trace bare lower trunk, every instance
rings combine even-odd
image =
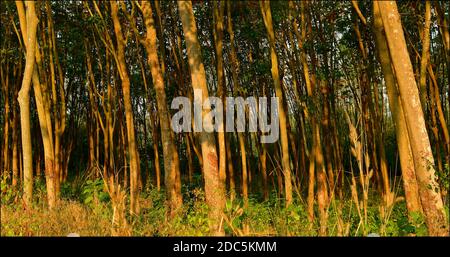
[[[221,99],[223,104],[225,101],[225,83],[223,61],[223,17],[225,1],[217,2],[216,1],[213,3],[214,7],[214,38],[216,54],[216,65],[218,85],[218,94]],[[226,157],[225,134],[225,129],[224,122],[221,122],[218,129],[219,161],[219,180],[220,185],[225,191],[226,175]],[[223,116],[220,118],[224,121]]]
[[[275,47],[275,37],[272,22],[272,16],[270,8],[270,1],[260,1],[260,5],[263,16],[266,29],[269,41],[270,47],[270,52],[272,68],[271,69],[272,77],[274,82],[275,94],[279,101],[278,106],[278,111],[280,127],[281,146],[282,150],[281,154],[285,188],[285,194],[286,206],[289,206],[292,202],[292,189],[291,172],[289,156],[289,146],[287,128],[287,124],[289,120],[286,115],[286,111],[283,105],[283,95],[281,86],[279,73],[278,66],[278,59]]]
[[[27,205],[31,205],[33,185],[32,154],[31,138],[30,115],[30,93],[32,76],[35,66],[36,36],[38,21],[35,10],[35,3],[30,1],[31,2],[26,2],[26,26],[22,27],[27,29],[26,31],[22,31],[24,42],[26,41],[26,62],[24,74],[20,91],[19,90],[18,100],[20,108],[20,114],[22,146],[23,167],[24,181],[24,198]]]
[[[212,125],[211,117],[207,115],[207,111],[203,109],[202,114],[204,128],[200,138],[203,163],[203,170],[205,178],[205,185],[206,201],[210,208],[211,227],[211,233],[215,235],[224,235],[224,231],[222,228],[222,221],[221,217],[225,203],[225,195],[223,185],[220,181],[218,166],[218,157],[216,149],[216,145],[214,135],[205,131],[209,127],[210,130]],[[192,81],[192,88],[200,90],[203,99],[208,99],[208,90],[204,66],[202,61],[201,50],[197,35],[197,29],[193,12],[191,1],[178,1],[178,10],[181,18],[183,30],[186,41],[186,45],[188,58]]]
[[[410,214],[417,212],[422,212],[422,209],[420,201],[417,182],[414,168],[414,164],[411,150],[406,123],[402,106],[400,100],[397,86],[393,72],[391,68],[391,62],[385,37],[383,33],[383,26],[379,10],[378,5],[374,4],[374,30],[376,42],[378,50],[378,54],[387,90],[389,101],[389,105],[392,112],[395,125],[395,129],[400,158],[400,162],[403,179],[407,208]]]
[[[181,188],[177,186],[180,175],[178,153],[174,141],[174,136],[171,130],[170,120],[168,111],[165,91],[163,77],[157,51],[156,39],[157,39],[155,26],[154,24],[152,8],[150,2],[142,1],[142,10],[147,31],[145,42],[144,44],[146,48],[148,57],[148,61],[151,71],[153,83],[156,93],[157,104],[161,129],[161,135],[164,158],[165,182],[170,211],[173,214],[182,204]]]
[[[247,161],[245,143],[245,139],[242,133],[238,133],[239,144],[240,148],[241,157],[242,169],[242,180],[241,184],[242,190],[242,195],[244,202],[244,206],[247,207],[248,205],[248,176]]]
[[[117,44],[117,64],[119,67],[119,72],[122,83],[122,87],[126,122],[128,146],[128,152],[130,160],[130,213],[138,215],[140,210],[139,205],[139,170],[138,155],[135,136],[134,123],[133,111],[131,103],[130,81],[125,60],[125,39],[123,38],[121,26],[118,15],[118,7],[115,1],[110,1],[111,9],[111,16],[113,21]]]

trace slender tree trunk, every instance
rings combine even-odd
[[[213,5],[214,21],[214,37],[216,56],[216,63],[218,90],[217,88],[218,94],[222,101],[222,103],[225,103],[225,82],[223,62],[223,18],[224,8],[225,2],[222,1],[218,2],[214,1]],[[222,114],[222,121],[219,125],[218,130],[219,158],[219,175],[220,183],[222,188],[226,189],[226,157],[225,134],[224,118]]]
[[[154,124],[152,130],[153,130],[152,135],[152,141],[154,156],[154,164],[156,179],[157,190],[160,191],[161,187],[161,174],[159,157],[158,138],[158,133],[154,130],[157,130],[158,124]],[[152,115],[154,114],[149,114]]]
[[[3,164],[2,168],[2,172],[9,173],[9,159],[10,161],[9,154],[9,135],[10,121],[9,123],[10,117],[9,118],[10,114],[9,93],[8,84],[7,82],[4,88],[4,97],[5,101],[4,112],[5,112],[4,117],[3,139],[2,155],[3,159]],[[7,75],[5,74],[5,76],[9,76]],[[19,3],[23,4],[22,2]]]
[[[235,196],[236,189],[235,188],[234,167],[233,159],[232,156],[231,145],[232,135],[227,135],[228,140],[226,140],[226,151],[227,163],[227,167],[228,175],[227,175],[229,183],[230,199],[232,201],[234,200]]]
[[[18,182],[18,177],[20,180],[19,167],[19,155],[18,151],[20,150],[19,145],[19,137],[18,133],[19,125],[18,127],[19,119],[19,112],[18,114],[14,105],[12,106],[14,106],[12,130],[12,174],[13,172],[12,181],[12,185],[14,188],[16,187]]]
[[[439,122],[441,126],[442,132],[445,142],[445,152],[447,156],[446,160],[449,161],[450,156],[450,137],[449,132],[447,127],[447,123],[445,119],[444,111],[442,106],[438,84],[433,70],[431,64],[429,64],[428,67],[428,71],[431,81],[430,86],[433,89],[429,91],[434,92],[432,93],[430,98],[433,98],[432,102],[434,102],[435,103],[438,116]]]
[[[186,145],[186,149],[188,164],[188,180],[189,184],[192,184],[193,182],[193,171],[194,173],[193,160],[192,151],[190,143],[189,137],[186,133],[184,137]]]
[[[22,81],[22,85],[18,95],[18,100],[20,108],[21,134],[22,141],[24,184],[24,198],[27,205],[30,206],[32,201],[33,181],[32,158],[31,133],[30,118],[30,96],[31,82],[35,64],[36,38],[36,34],[38,23],[39,22],[35,11],[35,3],[31,1],[26,3],[26,28],[26,32],[22,30],[24,41],[26,41],[26,62],[23,80]]]
[[[48,96],[46,94],[46,85],[40,83],[39,77],[39,73],[44,73],[42,62],[42,58],[38,41],[36,39],[35,53],[36,63],[32,75],[32,80],[37,110],[41,132],[42,140],[44,148],[44,157],[48,206],[51,211],[57,205],[57,198],[54,181],[55,177],[54,170],[53,136],[51,119],[50,114],[50,104],[48,100]],[[16,2],[19,15],[20,26],[23,38],[27,38],[27,22],[25,18],[25,12],[23,4],[20,0]]]
[[[320,236],[327,236],[328,208],[328,192],[326,179],[326,173],[322,151],[322,147],[320,137],[319,127],[317,123],[314,129],[315,145],[314,154],[317,167],[317,198],[319,210],[320,226]]]
[[[272,66],[271,71],[274,82],[275,94],[279,101],[278,106],[278,112],[280,124],[280,131],[282,154],[281,152],[285,189],[285,194],[286,206],[289,206],[292,202],[292,191],[291,170],[290,166],[287,127],[288,120],[286,115],[286,111],[283,106],[283,95],[281,86],[279,73],[278,66],[278,59],[275,47],[275,36],[272,23],[272,16],[270,8],[270,2],[261,0],[260,5],[263,16],[264,21],[268,36],[270,48],[271,62]]]
[[[206,201],[210,208],[211,228],[211,233],[215,235],[224,235],[224,231],[222,227],[222,221],[221,217],[225,203],[225,195],[223,185],[220,181],[218,166],[218,159],[215,140],[213,133],[209,133],[204,130],[212,129],[212,122],[210,117],[204,108],[202,114],[204,129],[201,133],[201,143],[203,162],[203,170],[205,178],[205,187]],[[192,7],[191,1],[178,1],[178,10],[181,18],[183,30],[185,38],[188,58],[191,75],[193,90],[201,90],[202,98],[206,100],[208,97],[208,90],[204,66],[202,61],[201,50],[197,35],[197,29]]]
[[[111,16],[113,21],[117,44],[117,65],[119,70],[119,74],[122,82],[122,87],[126,120],[128,147],[128,152],[130,160],[130,213],[138,215],[140,210],[139,205],[139,172],[138,153],[136,143],[134,125],[133,111],[131,103],[130,80],[125,59],[125,40],[123,37],[121,26],[118,15],[118,7],[116,1],[110,1],[111,11]]]
[[[427,96],[426,87],[426,80],[427,74],[426,70],[428,65],[429,60],[430,42],[430,36],[431,14],[431,6],[430,1],[425,1],[425,22],[423,30],[422,41],[422,53],[420,65],[419,91],[422,107],[424,114],[426,111],[426,105],[427,101],[426,94]]]
[[[46,1],[47,19],[47,25],[49,37],[47,43],[49,46],[49,61],[51,85],[51,92],[52,106],[54,125],[54,167],[55,177],[54,181],[55,185],[55,193],[57,198],[59,198],[60,192],[60,185],[62,177],[63,162],[62,153],[62,143],[61,145],[62,138],[65,128],[65,119],[66,115],[65,106],[64,81],[62,70],[59,62],[58,53],[56,47],[56,40],[53,25],[52,15],[50,3]],[[56,71],[58,74],[58,82],[59,88],[56,87]],[[59,100],[58,97],[58,88],[59,90]],[[55,64],[57,69],[55,71]]]
[[[248,205],[248,176],[247,161],[245,143],[245,138],[243,134],[238,132],[238,136],[240,151],[241,155],[242,171],[242,179],[241,183],[242,191],[242,196],[244,200],[244,206],[247,207]]]
[[[269,200],[269,191],[268,187],[267,170],[267,161],[266,163],[267,155],[267,149],[265,145],[262,145],[262,152],[260,156],[261,165],[261,169],[263,186],[263,198],[265,201]]]
[[[231,74],[234,88],[239,88],[239,83],[237,74],[239,67],[235,46],[234,37],[233,25],[232,21],[231,8],[231,1],[227,1],[227,31],[229,35],[230,39],[230,48],[231,70],[232,68]],[[226,148],[227,152],[226,155],[228,159],[228,165],[229,179],[231,195],[231,199],[234,199],[235,195],[235,183],[233,163],[232,158],[231,145],[231,141],[226,142]],[[239,138],[239,132],[238,135]]]
[[[144,16],[145,24],[147,31],[145,42],[144,44],[147,51],[148,60],[156,93],[157,104],[161,129],[161,136],[163,148],[166,190],[171,213],[173,214],[182,204],[181,188],[177,187],[177,178],[180,179],[179,162],[178,153],[173,139],[174,135],[171,129],[169,114],[167,107],[167,104],[163,78],[157,52],[158,51],[156,43],[157,36],[153,17],[152,8],[150,2],[142,1],[142,11]]]

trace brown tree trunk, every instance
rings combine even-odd
[[[170,211],[172,214],[182,206],[182,200],[181,189],[177,186],[180,182],[175,181],[180,178],[179,163],[178,153],[173,139],[174,135],[171,129],[169,114],[167,107],[167,104],[163,78],[157,52],[158,51],[156,43],[157,36],[153,18],[152,8],[150,2],[142,1],[142,11],[144,16],[145,24],[147,31],[146,38],[144,44],[147,51],[148,60],[156,93],[157,104],[161,130],[161,136],[163,148],[165,176],[165,182]]]
[[[158,129],[159,123],[154,123],[152,127],[152,141],[154,156],[154,165],[156,178],[156,182],[157,190],[160,191],[161,187],[161,177],[160,162],[159,157],[158,138],[158,133],[156,130]],[[154,114],[150,114],[151,117]],[[153,120],[152,118],[151,123]]]
[[[241,155],[242,173],[242,179],[241,183],[242,191],[242,195],[244,202],[244,206],[247,207],[248,205],[248,176],[247,161],[245,143],[245,138],[243,134],[238,132],[238,136],[240,151]]]
[[[426,222],[428,229],[430,235],[441,236],[448,235],[447,223],[442,200],[440,194],[440,189],[435,177],[434,160],[429,139],[426,128],[423,111],[421,107],[419,95],[411,63],[407,49],[400,18],[395,1],[383,1],[373,3],[378,4],[382,18],[392,62],[398,83],[401,101],[404,112],[416,171],[416,175],[419,185],[419,191]]]
[[[27,205],[30,206],[32,199],[33,182],[32,157],[31,135],[30,116],[30,93],[32,76],[35,66],[36,36],[38,21],[35,10],[35,3],[30,1],[31,2],[26,2],[26,26],[23,26],[22,29],[27,29],[22,31],[24,42],[26,41],[26,62],[24,74],[20,91],[19,90],[18,100],[20,107],[21,136],[22,140],[22,149],[24,181],[24,198]],[[18,15],[24,15],[20,11]],[[19,2],[15,3],[19,6]]]
[[[234,88],[239,88],[239,83],[237,74],[239,67],[235,46],[234,37],[233,25],[232,21],[231,8],[231,1],[227,1],[227,31],[229,35],[230,39],[230,48],[231,70],[231,74]],[[235,195],[235,188],[234,171],[232,158],[231,145],[231,139],[226,144],[226,148],[227,152],[226,155],[228,159],[228,164],[229,180],[231,195],[231,199],[234,199]]]
[[[139,172],[138,153],[136,143],[134,125],[133,111],[131,103],[130,81],[125,60],[125,40],[123,37],[121,26],[118,15],[118,7],[116,1],[110,1],[111,11],[111,16],[113,21],[117,44],[117,65],[119,70],[119,74],[122,82],[122,87],[124,103],[126,122],[128,146],[128,152],[130,160],[130,213],[138,215],[140,210],[139,205]]]
[[[270,8],[270,1],[260,1],[260,6],[263,16],[264,22],[269,40],[271,60],[272,67],[271,69],[272,77],[274,82],[275,94],[279,101],[278,106],[278,112],[280,124],[280,128],[281,146],[282,150],[281,154],[284,179],[285,187],[285,194],[286,206],[289,206],[292,202],[292,191],[291,170],[290,166],[287,127],[288,120],[286,115],[286,111],[283,106],[283,95],[281,86],[279,73],[278,66],[278,59],[275,47],[275,36],[272,23],[272,16]]]
[[[19,173],[19,155],[18,151],[20,150],[19,145],[19,137],[18,133],[19,125],[18,127],[19,119],[19,114],[16,110],[15,106],[13,104],[13,114],[12,135],[12,175],[13,173],[12,180],[12,185],[15,189],[18,183],[18,177],[20,180]]]
[[[267,161],[266,163],[267,157],[267,148],[265,144],[264,144],[261,146],[262,150],[260,155],[261,169],[262,178],[263,190],[263,198],[265,201],[269,200],[269,190],[268,186],[267,169]]]
[[[218,90],[217,88],[218,94],[222,101],[222,103],[225,103],[225,82],[223,62],[223,18],[224,8],[225,2],[222,1],[218,2],[214,1],[213,5],[214,21],[214,37],[216,56],[216,63]],[[226,189],[226,157],[225,134],[224,118],[222,114],[222,122],[218,126],[219,161],[219,175],[220,183],[222,188]]]
[[[4,110],[5,114],[4,115],[4,120],[3,137],[2,158],[3,166],[1,167],[0,168],[2,168],[2,172],[9,173],[9,159],[10,161],[9,154],[9,135],[10,121],[9,123],[10,117],[10,113],[9,94],[8,83],[5,83],[4,92],[5,103]],[[5,76],[9,76],[7,75],[5,74]],[[23,4],[22,2],[19,3]]]
[[[224,231],[222,228],[222,222],[221,217],[225,203],[225,195],[223,185],[220,181],[218,166],[218,159],[215,140],[213,133],[206,132],[205,128],[211,128],[212,124],[211,117],[207,115],[207,111],[203,109],[202,114],[204,130],[201,133],[201,143],[203,162],[203,170],[205,178],[205,187],[206,201],[210,208],[211,228],[211,233],[215,235],[224,235]],[[192,7],[191,1],[178,1],[178,10],[181,18],[183,30],[185,38],[188,58],[191,75],[193,90],[200,90],[203,100],[208,99],[208,90],[204,66],[202,61],[201,50],[197,35],[197,29]]]
[[[423,112],[426,113],[426,105],[427,101],[426,94],[427,96],[426,87],[426,80],[427,74],[426,70],[428,65],[429,60],[430,42],[430,36],[431,14],[431,6],[430,1],[425,1],[425,22],[423,30],[422,41],[422,53],[420,65],[419,91]]]
[[[410,214],[417,212],[422,212],[414,165],[408,134],[403,108],[400,101],[398,89],[392,69],[392,65],[386,40],[383,30],[383,23],[379,9],[378,4],[373,4],[374,22],[374,29],[376,44],[378,50],[378,54],[387,90],[389,101],[389,105],[394,119],[397,142],[400,158],[400,162],[403,179],[407,208]]]

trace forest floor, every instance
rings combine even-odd
[[[0,226],[1,236],[65,236],[71,233],[76,233],[82,236],[102,236],[121,235],[144,236],[203,236],[209,234],[208,217],[208,208],[205,202],[203,190],[184,188],[184,202],[182,210],[173,218],[166,218],[165,196],[163,191],[159,192],[155,189],[147,189],[142,192],[140,201],[141,213],[137,216],[127,216],[125,225],[119,230],[112,224],[113,210],[111,202],[107,194],[102,189],[104,183],[100,180],[90,180],[84,183],[79,189],[63,184],[61,191],[61,200],[56,210],[50,212],[46,205],[45,183],[41,181],[36,181],[34,203],[32,207],[26,209],[22,202],[20,195],[15,195],[11,189],[3,184],[1,196],[1,221]],[[308,218],[306,202],[298,197],[289,208],[284,208],[284,203],[278,200],[275,191],[268,201],[261,201],[257,195],[250,197],[248,207],[244,209],[242,201],[227,202],[223,226],[227,235],[240,236],[317,236],[319,229],[319,221],[309,222]],[[376,233],[383,236],[417,236],[426,235],[426,228],[421,217],[408,218],[404,200],[400,201],[386,211],[384,217],[380,214],[379,199],[369,196],[366,219],[362,211],[360,218],[354,203],[349,200],[340,202],[336,200],[332,201],[329,209],[328,236],[362,236],[372,233]]]

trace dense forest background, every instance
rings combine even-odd
[[[65,235],[71,232],[87,235],[328,235],[351,236],[375,233],[394,236],[415,235],[448,235],[450,160],[450,66],[449,3],[444,1],[153,1],[0,1],[1,98],[0,107],[1,235]],[[194,89],[202,90],[204,97],[278,96],[279,141],[269,144],[260,143],[261,132],[173,132],[170,123],[176,110],[171,109],[172,100],[179,95],[193,99]],[[208,121],[207,110],[201,114]]]

